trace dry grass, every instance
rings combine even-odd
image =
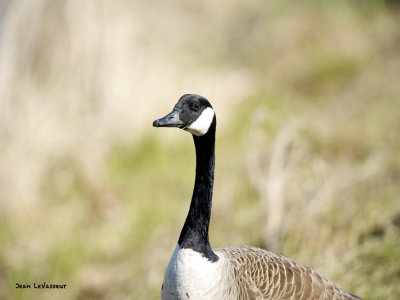
[[[175,244],[188,207],[193,180],[194,156],[189,136],[172,131],[150,131],[152,120],[169,111],[180,95],[189,92],[203,94],[211,100],[218,114],[218,127],[216,186],[211,235],[213,246],[232,244],[252,244],[269,248],[315,268],[344,287],[368,299],[396,299],[400,297],[399,156],[400,87],[397,83],[400,73],[398,6],[392,1],[353,3],[342,1],[322,4],[315,1],[267,3],[237,1],[215,4],[151,1],[40,1],[4,1],[0,26],[0,225],[0,299],[158,299],[165,267]],[[68,283],[67,291],[16,290],[15,282],[30,283],[43,281]]]

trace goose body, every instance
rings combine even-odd
[[[212,249],[210,245],[208,231],[211,212],[212,194],[214,179],[216,118],[213,109],[208,100],[201,96],[192,94],[186,94],[179,99],[172,112],[164,117],[153,122],[154,127],[177,127],[192,133],[196,151],[196,178],[190,208],[175,249],[166,270],[160,298],[164,300],[191,299],[204,300],[291,299],[317,300],[340,299],[352,300],[360,298],[338,287],[330,281],[308,267],[299,264],[278,254],[259,248],[243,246],[235,246]]]
[[[280,255],[259,248],[243,246],[233,246],[214,249],[219,258],[217,262],[211,262],[196,252],[190,249],[182,249],[177,245],[166,270],[162,291],[162,299],[258,299],[344,299],[348,300],[360,298],[338,287],[318,273],[307,267],[292,261]]]

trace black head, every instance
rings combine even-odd
[[[177,127],[181,129],[186,130],[197,136],[205,135],[208,131],[215,118],[215,114],[211,105],[207,99],[199,95],[193,94],[186,94],[181,97],[171,113],[162,118],[158,119],[153,122],[153,127]]]

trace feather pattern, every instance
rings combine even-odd
[[[308,267],[302,265],[275,253],[259,248],[244,246],[232,246],[214,249],[216,254],[225,258],[227,265],[230,265],[230,275],[227,275],[226,280],[232,281],[224,286],[230,286],[231,290],[226,292],[227,299],[249,300],[251,299],[262,300],[273,300],[281,299],[328,300],[332,299],[355,300],[360,298],[338,287],[330,281]]]

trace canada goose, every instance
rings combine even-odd
[[[181,97],[170,114],[153,122],[153,127],[176,127],[190,132],[193,136],[196,153],[196,171],[194,188],[189,211],[178,241],[165,273],[161,294],[162,300],[173,299],[208,299],[213,300],[232,299],[362,299],[338,287],[318,273],[307,267],[292,261],[280,255],[259,248],[243,246],[222,247],[213,250],[210,245],[208,232],[211,212],[214,175],[216,118],[213,108],[206,98],[193,94],[186,94]]]

